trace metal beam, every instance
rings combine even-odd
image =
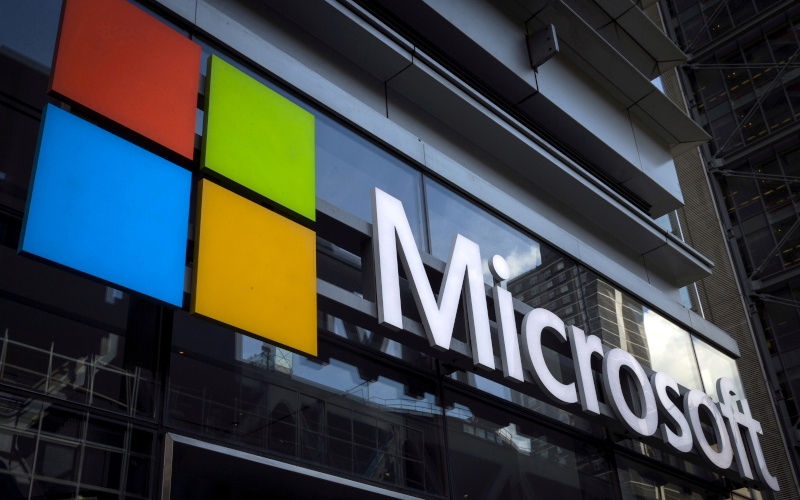
[[[769,302],[789,307],[800,308],[800,301],[797,301],[789,299],[785,299],[768,294],[761,294],[755,293],[753,297],[764,302]]]
[[[707,64],[693,63],[685,64],[685,67],[693,70],[716,69],[780,69],[784,65],[777,63],[760,63],[716,64],[709,63]],[[788,66],[791,68],[800,68],[800,63],[793,63]]]
[[[777,82],[781,81],[782,77],[792,60],[794,60],[800,52],[800,46],[786,61],[765,90],[759,95],[757,100],[745,116],[745,117],[738,121],[738,125],[732,132],[722,146],[718,147],[716,152],[713,156],[712,161],[724,153],[728,145],[743,126],[760,108],[767,95],[771,93]]]
[[[768,8],[751,17],[746,23],[736,26],[729,30],[718,38],[710,41],[704,46],[700,48],[694,53],[686,53],[690,60],[699,60],[715,52],[729,43],[756,27],[762,26],[765,22],[786,11],[795,4],[797,0],[783,0],[783,1],[772,5]]]
[[[773,180],[789,182],[800,182],[800,176],[790,176],[775,174],[764,174],[749,172],[744,172],[732,170],[726,170],[718,168],[708,170],[712,173],[728,177],[739,177],[760,179],[767,180]]]
[[[710,16],[706,20],[702,27],[697,31],[697,35],[689,44],[683,51],[688,54],[695,45],[699,36],[702,36],[705,32],[706,28],[711,24],[722,11],[726,4],[727,4],[727,0],[722,0]]]
[[[783,245],[787,241],[789,237],[797,228],[800,224],[800,218],[797,218],[791,227],[776,245],[766,254],[764,259],[757,269],[753,273],[748,276],[751,281],[757,278],[766,266],[770,259]]]

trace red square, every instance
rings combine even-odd
[[[149,142],[190,160],[193,156],[195,123],[201,49],[198,45],[125,0],[64,0],[49,92],[68,103],[88,109],[130,131]]]

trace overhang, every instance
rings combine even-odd
[[[611,94],[659,135],[670,147],[673,155],[677,156],[707,142],[711,139],[707,132],[657,88],[628,60],[567,4],[560,0],[556,0],[546,4],[537,0],[522,0],[533,16],[528,22],[529,30],[539,29],[549,24],[553,24],[559,37],[561,50],[576,65],[595,78],[598,84]],[[647,23],[652,24],[647,18]]]

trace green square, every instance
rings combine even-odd
[[[201,166],[308,219],[315,221],[314,136],[314,116],[216,56],[210,56],[206,84],[206,101]]]

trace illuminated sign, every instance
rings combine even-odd
[[[190,172],[52,105],[47,105],[43,114],[37,152],[25,211],[19,248],[20,252],[70,268],[128,290],[133,290],[174,307],[180,307],[183,300],[183,285],[186,254],[186,229],[189,212],[191,181]]]
[[[180,309],[183,305],[192,174],[161,156],[185,163],[193,158],[201,50],[198,45],[124,0],[66,0],[60,21],[58,42],[50,82],[50,93],[73,106],[76,114],[48,105],[44,111],[19,248],[23,254],[68,268],[103,282]],[[312,356],[317,354],[316,303],[316,234],[307,227],[315,218],[314,165],[314,116],[214,55],[208,61],[200,170],[225,186],[203,179],[198,180],[190,313]],[[110,132],[81,119],[80,115],[99,120]]]
[[[65,0],[50,92],[76,107],[77,112],[100,119],[108,131],[50,104],[44,110],[19,251],[175,307],[182,307],[192,173],[162,158],[193,159],[200,47],[123,0]],[[404,269],[430,345],[440,351],[449,351],[460,301],[464,299],[474,366],[487,370],[501,370],[509,385],[526,383],[526,375],[547,397],[563,405],[578,405],[588,416],[602,414],[591,367],[592,359],[602,360],[602,387],[610,413],[632,434],[642,437],[659,436],[669,450],[687,454],[694,449],[711,465],[722,470],[734,468],[742,478],[758,478],[777,492],[778,483],[767,469],[759,441],[761,426],[751,415],[747,400],[737,400],[731,379],[717,380],[718,404],[699,389],[682,392],[672,376],[658,371],[649,376],[632,355],[620,349],[605,350],[599,337],[586,334],[546,309],[534,309],[524,315],[518,332],[512,295],[498,284],[510,277],[508,262],[496,254],[488,262],[496,284],[490,289],[497,324],[500,366],[496,366],[479,245],[459,234],[454,237],[438,294],[432,288],[401,201],[375,188],[372,193],[373,245],[379,324],[399,331],[403,326],[400,291],[400,266]],[[190,313],[309,355],[317,355],[316,233],[308,227],[315,219],[314,172],[314,116],[214,55],[208,59],[200,172],[216,180],[198,180]],[[576,381],[564,384],[546,366],[542,344],[544,334],[570,346]],[[716,438],[710,443],[703,431],[703,415],[711,424]],[[626,401],[623,378],[632,383],[633,404]]]
[[[148,145],[177,159],[191,160],[193,156],[198,77],[201,51],[199,45],[155,19],[133,4],[118,0],[66,0],[59,26],[58,39],[49,85],[49,93],[66,102],[104,118],[106,123],[117,129],[144,139]]]
[[[316,305],[316,232],[204,178],[198,188],[193,281],[189,313],[256,335],[294,350],[315,356],[317,352]],[[244,191],[256,200],[265,202],[282,213],[303,222],[315,220],[314,157],[314,119],[312,115],[216,56],[210,56],[208,63],[201,169],[233,189]]]
[[[668,447],[679,453],[688,453],[694,447],[709,464],[722,470],[734,467],[743,478],[754,479],[743,437],[743,430],[759,479],[776,491],[780,490],[777,481],[768,471],[758,437],[762,430],[759,422],[752,417],[747,400],[733,401],[736,396],[732,380],[721,377],[717,382],[718,404],[700,390],[689,390],[680,395],[678,383],[666,373],[657,372],[648,378],[644,369],[632,355],[621,349],[604,350],[599,337],[585,334],[580,328],[565,325],[559,317],[545,309],[536,308],[524,315],[518,336],[510,294],[496,283],[492,290],[500,339],[500,356],[504,377],[514,383],[524,382],[523,369],[527,370],[534,382],[550,399],[565,405],[578,404],[585,413],[600,415],[600,404],[591,372],[591,357],[601,357],[603,389],[612,412],[628,431],[642,437],[654,436],[658,431]],[[401,201],[374,187],[372,195],[373,235],[372,240],[377,288],[378,323],[396,330],[402,329],[399,264],[403,266],[430,345],[437,350],[449,350],[460,298],[464,295],[474,364],[482,369],[495,370],[495,366],[479,245],[459,234],[453,238],[438,298],[432,289]],[[541,337],[546,334],[570,344],[577,382],[563,383],[557,379],[545,364]],[[497,283],[509,277],[508,265],[501,256],[495,254],[490,261],[490,269]],[[629,374],[635,388],[633,407],[626,401],[622,381],[622,370]],[[701,411],[710,416],[716,439],[710,444],[702,429]],[[681,399],[683,408],[678,409],[672,399]],[[659,425],[659,413],[667,420]]]

